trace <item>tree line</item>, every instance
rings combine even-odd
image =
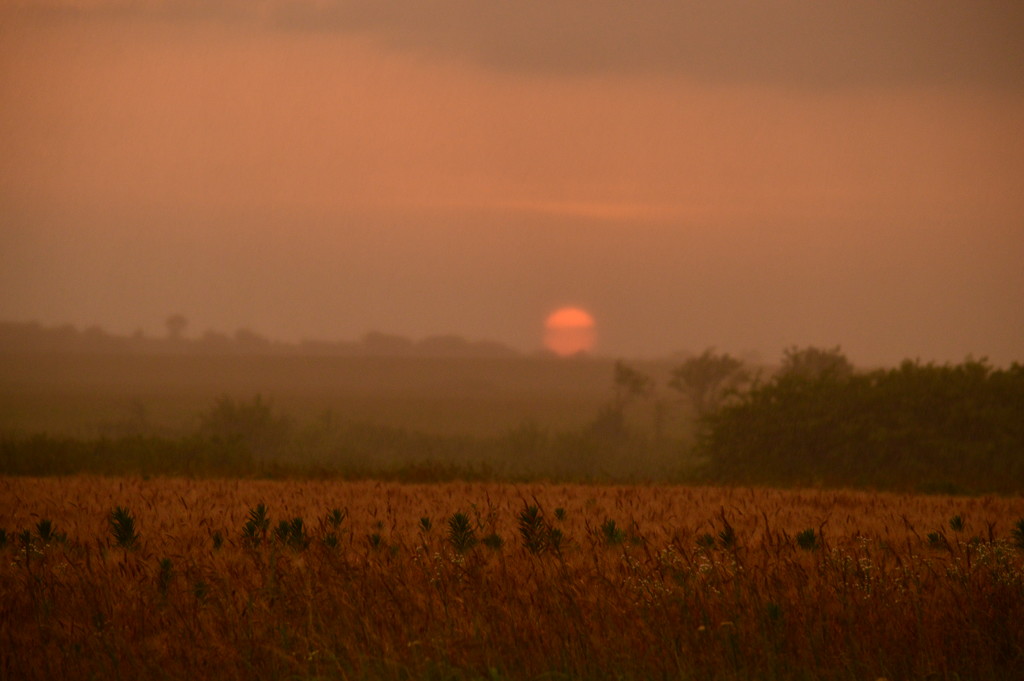
[[[81,329],[70,324],[48,327],[37,323],[0,322],[0,353],[191,354],[204,355],[254,354],[265,355],[290,354],[348,356],[477,357],[515,357],[520,353],[498,342],[485,340],[471,340],[455,334],[434,335],[416,340],[401,335],[372,331],[353,341],[304,340],[294,343],[273,340],[248,328],[240,328],[230,334],[210,329],[193,337],[185,336],[189,321],[181,314],[171,314],[165,321],[166,334],[161,336],[146,335],[141,329],[130,335],[113,334],[96,325]]]
[[[733,357],[709,350],[674,369],[667,383],[691,409],[696,435],[690,451],[701,460],[700,478],[716,483],[850,486],[942,492],[996,491],[1017,492],[1024,489],[1024,366],[1015,363],[1005,370],[971,357],[956,365],[905,361],[895,368],[857,371],[839,348],[792,348],[785,350],[780,369],[767,377]],[[622,404],[652,395],[653,379],[621,362],[615,368],[613,411],[622,414]]]

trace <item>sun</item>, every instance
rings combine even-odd
[[[544,330],[544,344],[547,349],[556,354],[563,357],[591,351],[594,347],[596,342],[595,323],[593,316],[584,309],[577,307],[562,307],[549,314],[545,321]]]

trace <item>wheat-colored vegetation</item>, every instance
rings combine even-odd
[[[1024,543],[1022,498],[914,496],[860,492],[636,486],[453,483],[420,486],[384,483],[103,478],[0,478],[0,677],[5,679],[226,678],[249,679],[563,678],[688,679],[1019,679],[1024,659]]]

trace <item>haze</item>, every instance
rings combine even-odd
[[[178,311],[190,319],[189,334],[246,327],[282,340],[355,338],[373,330],[416,336],[453,332],[532,351],[541,347],[545,315],[562,305],[581,306],[596,318],[600,354],[633,357],[715,348],[774,360],[787,345],[840,346],[857,365],[892,364],[904,358],[956,362],[971,354],[1002,363],[1024,360],[1024,59],[1024,4],[1017,2],[714,2],[576,3],[322,1],[66,2],[0,2],[0,320],[101,326],[113,332],[162,334],[165,317]]]

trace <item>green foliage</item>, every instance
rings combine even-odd
[[[128,509],[117,506],[108,516],[109,525],[117,546],[127,549],[135,548],[139,538],[135,528],[135,517]]]
[[[481,543],[494,550],[500,549],[504,545],[504,541],[501,536],[496,533],[492,533],[482,538]]]
[[[113,430],[99,437],[28,434],[23,430],[0,434],[0,475],[102,474],[106,475],[181,476],[342,477],[427,482],[458,480],[684,481],[887,488],[939,493],[1016,492],[1024,491],[1024,418],[1024,367],[995,370],[984,361],[969,360],[953,367],[907,363],[892,369],[855,374],[839,349],[789,348],[780,373],[743,391],[750,377],[738,360],[709,351],[672,371],[668,365],[657,367],[652,375],[672,374],[668,384],[703,412],[696,446],[690,447],[692,423],[667,437],[652,415],[605,404],[597,418],[564,430],[552,430],[527,417],[516,429],[502,426],[486,435],[442,434],[419,429],[428,412],[409,411],[405,427],[338,418],[327,412],[310,423],[298,425],[260,396],[250,399],[220,398],[198,416],[193,433],[141,428]],[[650,377],[620,363],[616,364],[616,404],[650,395]],[[596,392],[611,363],[580,366],[579,375]],[[594,396],[576,413],[593,414],[602,402]],[[518,374],[533,369],[533,364],[516,364]]]
[[[1008,370],[995,370],[983,361],[969,361],[957,366],[938,366],[904,362],[899,368],[847,375],[837,359],[832,369],[812,373],[802,369],[783,372],[702,420],[698,453],[708,461],[707,474],[715,481],[769,484],[825,484],[920,489],[936,481],[953,480],[973,490],[1019,491],[1024,480],[1024,418],[1024,366],[1015,364]],[[805,367],[812,362],[794,361],[794,366]]]
[[[625,532],[618,527],[613,519],[608,518],[602,523],[601,530],[601,534],[606,544],[611,545],[617,545],[623,543],[626,537]]]
[[[564,534],[560,529],[548,526],[548,543],[551,549],[557,552],[561,550],[563,544]]]
[[[540,554],[551,548],[557,549],[561,539],[561,532],[558,533],[557,542],[553,535],[557,531],[550,527],[537,505],[526,505],[519,515],[518,520],[519,531],[525,548],[531,553]]]
[[[726,522],[722,531],[719,532],[718,537],[720,546],[725,549],[731,549],[736,547],[737,541],[737,537],[734,528],[727,522]]]
[[[951,529],[955,532],[959,533],[963,531],[965,527],[965,524],[963,519],[960,515],[956,515],[949,519],[949,525]]]
[[[1024,518],[1020,518],[1011,531],[1011,536],[1014,543],[1017,548],[1024,549]]]
[[[814,347],[800,348],[793,346],[784,350],[784,356],[780,372],[780,376],[813,381],[824,380],[844,380],[850,378],[854,372],[854,367],[842,352],[839,346],[829,349],[823,349]]]
[[[264,503],[259,503],[257,506],[249,511],[247,520],[243,527],[242,536],[243,543],[250,548],[254,548],[260,545],[266,538],[270,523],[267,508]]]
[[[425,516],[420,518],[419,524],[419,528],[421,532],[428,533],[432,530],[432,520],[428,517]]]
[[[818,547],[818,539],[814,529],[812,528],[808,528],[798,533],[796,537],[798,546],[802,549],[809,551],[816,550]]]
[[[715,539],[713,535],[709,533],[703,533],[697,537],[696,542],[697,546],[704,549],[710,549],[714,548],[715,544]]]
[[[475,546],[477,542],[475,531],[468,516],[460,511],[451,516],[448,522],[449,529],[448,538],[450,543],[456,551],[461,552],[467,551]]]
[[[328,512],[325,520],[329,526],[336,530],[339,528],[347,515],[347,509],[343,511],[337,508],[333,508]]]
[[[726,354],[716,354],[712,349],[708,349],[700,356],[688,359],[681,365],[673,370],[668,385],[683,395],[691,404],[697,416],[702,416],[718,408],[725,398],[751,378],[741,361]]]
[[[301,517],[296,517],[289,521],[285,520],[280,521],[274,533],[275,539],[280,543],[295,549],[303,549],[308,546],[309,540]]]
[[[940,532],[929,532],[927,535],[927,540],[929,547],[937,549],[946,548],[948,547],[948,542],[944,534]]]
[[[54,530],[52,522],[48,519],[42,519],[37,523],[36,528],[38,535],[44,544],[55,543],[62,543],[66,542],[66,533],[59,533]]]

